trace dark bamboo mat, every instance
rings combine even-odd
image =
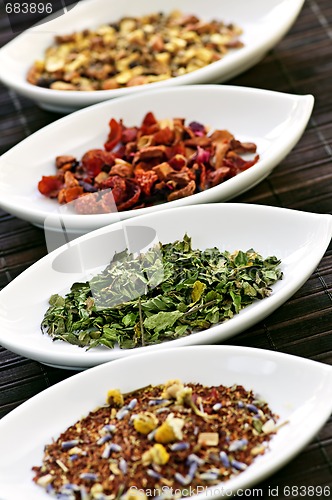
[[[316,98],[313,116],[301,140],[292,152],[264,182],[233,201],[269,205],[319,213],[331,213],[332,206],[332,0],[307,0],[296,23],[284,39],[261,63],[228,83],[300,94],[311,93]],[[267,319],[232,339],[227,343],[274,350],[311,359],[332,365],[332,249],[331,245],[318,267],[303,287],[289,300]],[[269,499],[269,488],[278,488],[278,499],[301,498],[319,498],[309,493],[305,495],[299,493],[288,494],[287,486],[330,486],[332,494],[332,418],[301,454],[278,472],[251,490],[251,496]],[[0,347],[0,416],[4,415],[26,400],[55,383],[74,374],[67,371],[48,367],[21,357]],[[25,269],[46,254],[43,231],[0,210],[0,287],[4,287]],[[58,118],[58,115],[41,110],[29,100],[18,96],[13,91],[0,87],[0,153],[4,152],[30,134]],[[6,44],[13,36],[7,20],[3,12],[0,18],[0,45]]]

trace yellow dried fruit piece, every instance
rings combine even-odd
[[[256,456],[262,454],[266,451],[266,447],[263,445],[259,445],[255,447],[250,451],[251,455]]]
[[[107,404],[111,406],[122,407],[124,403],[124,401],[123,397],[121,393],[118,389],[111,389],[107,392],[107,396],[106,400]]]
[[[214,432],[207,432],[203,433],[198,434],[198,444],[205,446],[217,446],[219,442],[219,437],[218,433]]]
[[[37,480],[37,484],[45,488],[54,480],[54,476],[50,474],[46,474],[48,475],[42,476]]]
[[[148,465],[152,463],[156,465],[163,465],[167,463],[170,457],[170,455],[162,444],[155,444],[148,450],[142,455],[142,461],[143,465]]]
[[[162,425],[156,429],[154,439],[159,443],[164,443],[164,444],[173,442],[177,440],[181,440],[183,436],[182,431],[185,421],[181,418],[174,418],[174,414],[170,414]]]
[[[91,488],[90,493],[94,499],[94,496],[100,494],[104,492],[102,484],[98,483],[95,483]]]
[[[149,412],[145,412],[137,415],[134,420],[134,427],[136,431],[146,435],[150,433],[152,431],[157,427],[159,422],[157,418],[153,413]]]

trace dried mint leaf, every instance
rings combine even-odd
[[[42,330],[56,340],[62,340],[81,347],[91,348],[98,346],[128,348],[144,345],[150,345],[185,336],[231,318],[252,302],[269,296],[272,291],[271,286],[282,277],[279,259],[274,256],[264,258],[252,249],[231,253],[227,251],[222,252],[216,247],[203,250],[193,249],[190,236],[185,235],[183,239],[173,243],[161,244],[136,257],[126,251],[116,254],[109,265],[89,282],[73,284],[69,292],[65,297],[55,294],[50,297],[48,309],[41,324]],[[163,279],[159,284],[161,268],[163,273]]]

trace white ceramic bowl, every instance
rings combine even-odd
[[[269,476],[293,458],[315,435],[329,417],[332,407],[332,368],[324,364],[272,351],[229,346],[198,346],[182,348],[178,350],[170,349],[157,353],[145,354],[105,364],[70,378],[42,392],[13,411],[0,422],[0,466],[1,500],[46,500],[50,498],[46,492],[32,482],[32,466],[41,464],[44,446],[71,425],[96,407],[104,404],[107,391],[112,387],[128,392],[150,384],[161,384],[170,379],[178,378],[185,382],[231,386],[235,384],[243,385],[247,390],[251,389],[268,403],[271,409],[280,416],[280,423],[288,421],[270,441],[270,449],[242,473],[192,498],[228,498],[238,491],[239,495],[247,497],[251,486]],[[223,486],[225,495],[220,494]]]
[[[105,102],[77,112],[59,120],[30,136],[0,158],[0,206],[6,211],[40,226],[47,222],[48,227],[61,232],[63,225],[68,231],[83,233],[119,220],[180,206],[228,200],[249,189],[270,174],[273,168],[290,152],[301,136],[307,124],[313,108],[313,96],[299,96],[256,89],[213,85],[198,85],[156,90]],[[182,199],[145,208],[110,214],[78,215],[60,207],[56,200],[49,199],[39,193],[37,185],[42,176],[55,174],[55,157],[62,154],[72,154],[80,158],[89,149],[102,147],[108,134],[110,118],[123,119],[128,126],[138,125],[148,111],[153,111],[158,119],[178,117],[184,117],[189,122],[195,120],[207,125],[214,129],[227,129],[240,140],[256,142],[260,159],[257,164],[233,178],[207,190]]]
[[[287,32],[295,20],[305,0],[249,0],[238,0],[234,1],[224,0],[181,0],[180,5],[178,0],[120,0],[81,0],[76,7],[63,15],[39,26],[31,29],[17,37],[0,51],[0,78],[4,84],[35,101],[44,108],[56,111],[67,112],[115,97],[126,95],[133,92],[139,92],[146,89],[147,85],[113,90],[85,92],[75,91],[58,91],[37,87],[28,83],[26,79],[27,72],[35,60],[42,58],[45,49],[53,43],[54,35],[69,33],[109,22],[115,21],[128,14],[137,16],[158,11],[169,12],[180,7],[183,12],[195,14],[200,18],[208,20],[215,18],[240,25],[244,31],[242,38],[245,46],[239,50],[231,51],[223,59],[197,71],[161,82],[149,84],[149,89],[188,84],[222,82],[246,70],[258,62]]]
[[[66,368],[84,369],[117,358],[134,355],[139,352],[163,350],[167,347],[221,342],[250,327],[270,314],[288,299],[306,281],[317,266],[329,243],[332,235],[332,216],[314,214],[266,206],[239,204],[212,204],[188,207],[184,207],[139,217],[105,227],[83,236],[45,256],[15,279],[0,292],[0,344],[12,351],[41,362]],[[66,294],[74,282],[87,281],[108,264],[114,253],[124,250],[129,243],[130,252],[145,248],[156,239],[163,243],[171,243],[184,237],[185,233],[192,237],[193,248],[205,249],[215,246],[223,251],[247,250],[253,248],[264,257],[275,255],[282,260],[281,268],[285,276],[272,287],[273,292],[269,297],[256,301],[229,320],[203,331],[165,343],[131,349],[110,349],[99,347],[88,350],[60,341],[53,342],[49,336],[41,334],[40,325],[48,306],[49,297],[55,293]]]

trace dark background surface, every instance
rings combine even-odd
[[[313,115],[301,140],[291,153],[264,182],[232,201],[269,205],[319,213],[332,213],[332,0],[307,0],[297,21],[285,38],[258,65],[228,83],[239,85],[299,94],[313,94],[316,100]],[[332,251],[331,244],[318,268],[303,287],[289,300],[267,319],[232,339],[226,343],[274,350],[303,357],[332,365]],[[278,487],[278,493],[273,498],[321,498],[318,494],[314,496],[302,489],[289,494],[286,486],[330,486],[332,491],[332,420],[331,417],[318,435],[304,451],[281,470],[248,492],[247,496],[266,498],[273,497],[269,490]],[[46,388],[75,373],[48,367],[10,352],[0,346],[0,416],[3,416],[25,401]],[[25,269],[47,253],[43,231],[0,210],[0,288],[4,287]],[[19,97],[12,91],[0,86],[0,150],[1,154],[35,131],[57,119],[60,115],[44,111],[27,99]],[[4,45],[14,36],[1,4],[0,45]]]

